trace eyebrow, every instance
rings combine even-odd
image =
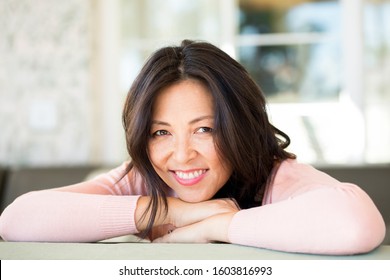
[[[213,116],[207,115],[206,116],[202,116],[194,119],[189,122],[189,124],[194,124],[201,121],[208,119],[212,119],[213,121],[214,117]],[[152,120],[152,125],[156,125],[171,126],[168,122],[161,121],[157,120]]]

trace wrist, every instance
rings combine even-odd
[[[221,242],[230,243],[228,236],[229,229],[230,225],[232,219],[235,214],[235,212],[232,212],[228,213],[224,213],[213,216],[205,220],[206,223],[204,233],[206,236],[204,238],[210,242],[217,241]]]
[[[153,225],[157,226],[169,224],[175,225],[177,220],[178,213],[181,212],[176,210],[179,206],[180,200],[176,198],[169,197],[167,198],[168,208],[166,213],[164,207],[162,203],[159,205]],[[140,196],[137,202],[137,206],[135,212],[135,221],[136,227],[138,231],[142,231],[146,229],[151,216],[151,212],[152,208],[148,208],[151,201],[151,198],[148,196]]]
[[[147,208],[150,202],[150,197],[146,196],[143,196],[139,197],[137,202],[137,206],[135,210],[135,224],[138,231],[140,232],[146,229],[150,217],[149,213],[146,213]]]

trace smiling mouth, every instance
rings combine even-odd
[[[192,171],[191,172],[175,171],[174,172],[178,178],[185,180],[198,178],[199,177],[208,171],[205,169],[202,170]]]
[[[202,180],[208,170],[209,169],[198,169],[200,170],[184,171],[172,171],[176,180],[181,184],[184,185],[193,185],[197,183],[201,180]]]

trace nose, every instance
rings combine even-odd
[[[173,149],[173,156],[176,162],[182,164],[187,163],[196,157],[196,151],[193,146],[189,137],[184,137],[180,136],[182,137],[176,137]]]

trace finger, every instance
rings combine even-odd
[[[153,240],[152,243],[171,243],[168,241],[168,237],[167,239],[164,235],[163,237],[160,237]]]
[[[171,232],[157,238],[152,241],[154,243],[179,243],[183,242],[183,238],[185,238],[185,234],[184,237],[181,230],[172,230]]]
[[[152,243],[165,243],[163,242],[162,242],[162,238],[160,237],[161,238],[157,238],[152,241]]]

